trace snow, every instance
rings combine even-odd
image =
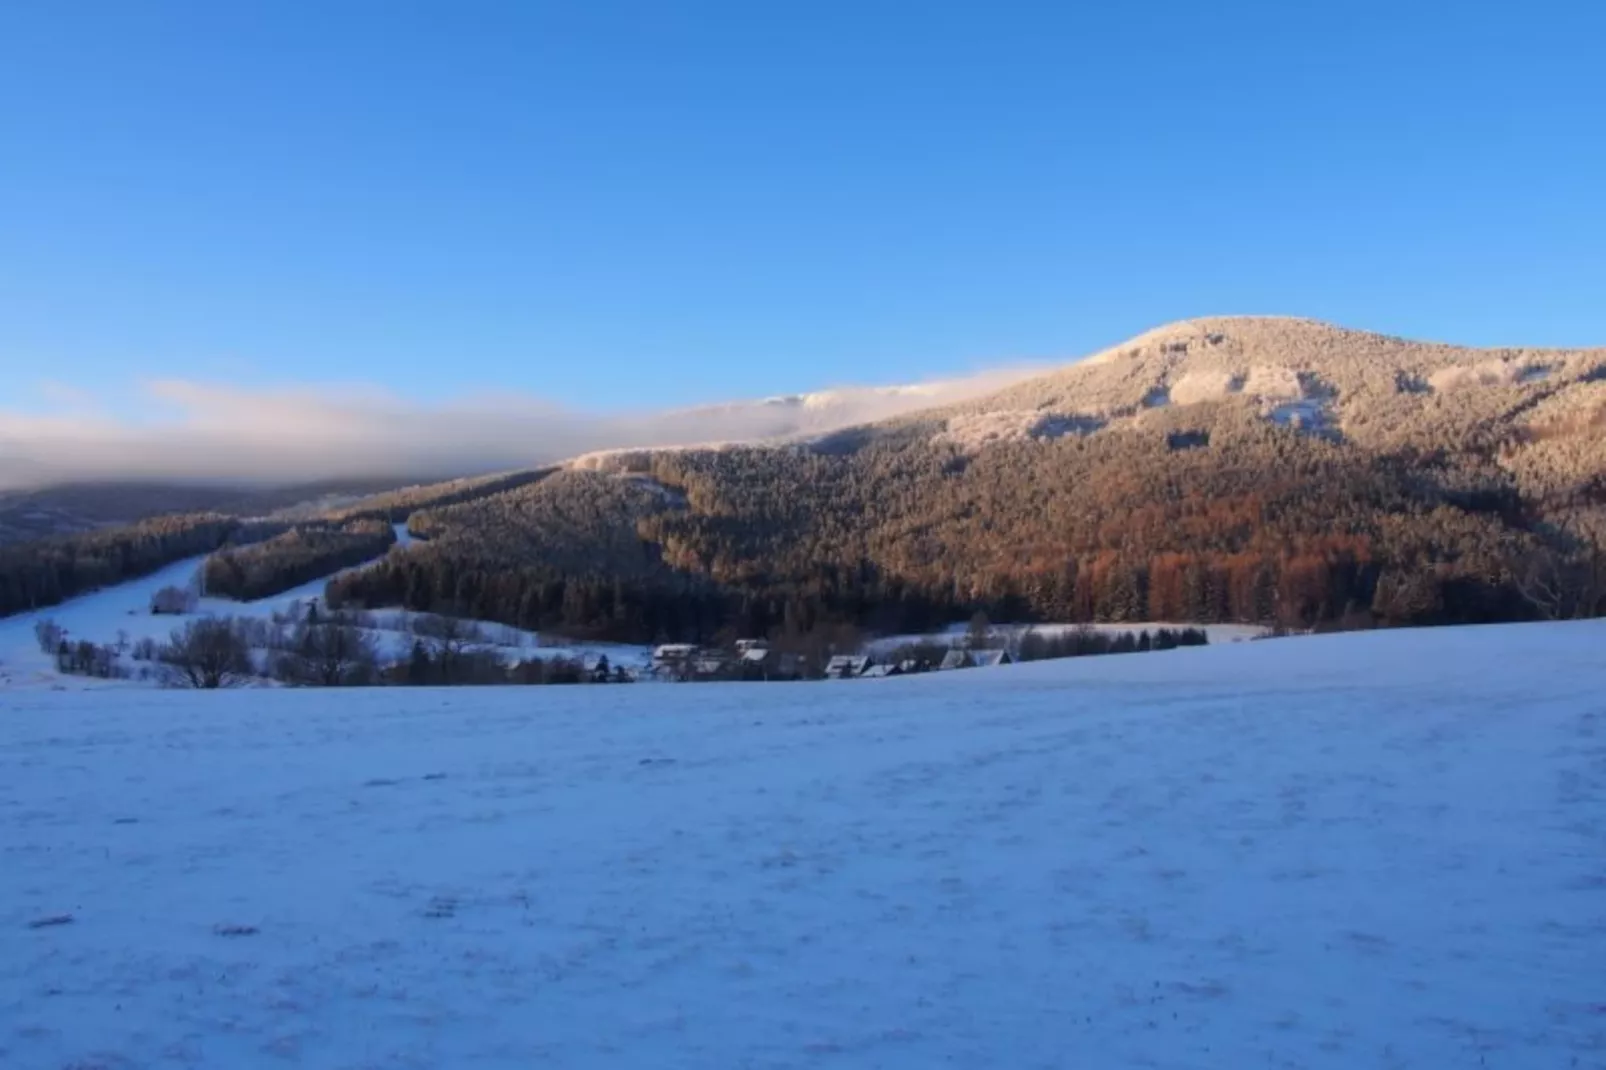
[[[1510,386],[1519,383],[1524,368],[1516,362],[1494,359],[1472,365],[1458,364],[1438,369],[1428,376],[1428,383],[1434,391],[1440,393],[1475,387]]]
[[[499,654],[506,664],[530,658],[576,660],[590,667],[603,657],[608,658],[610,665],[644,669],[650,665],[652,648],[645,645],[600,641],[580,641],[476,618],[454,618],[483,639],[463,644],[465,649],[490,651]],[[432,615],[391,608],[365,612],[378,627],[368,630],[376,640],[381,657],[399,659],[405,656],[422,631],[426,644],[430,641],[426,630],[415,628],[415,623]]]
[[[1247,376],[1240,389],[1240,393],[1268,401],[1298,401],[1306,395],[1297,372],[1288,366],[1259,364],[1251,367]]]
[[[1230,372],[1224,370],[1207,369],[1187,372],[1169,386],[1169,400],[1176,405],[1189,405],[1201,402],[1218,400],[1241,390],[1241,381]]]
[[[0,893],[0,1065],[8,1067],[911,1067],[1556,1068],[1598,1066],[1606,1043],[1606,626],[1599,622],[1300,638],[859,683],[437,690],[0,693],[0,802],[7,830]]]

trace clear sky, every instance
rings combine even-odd
[[[1166,321],[1213,313],[1287,313],[1468,344],[1606,344],[1606,3],[1094,2],[525,2],[0,0],[0,409],[52,405],[79,388],[115,399],[154,377],[254,387],[374,383],[418,403],[508,390],[588,409],[669,405],[861,382],[916,380],[1002,362],[1080,355]]]

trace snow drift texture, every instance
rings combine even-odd
[[[0,901],[0,1064],[8,1066],[623,1067],[1561,1067],[1596,1065],[1604,1044],[1606,728],[1606,628],[1585,624],[1352,635],[847,684],[197,695],[150,692],[11,693],[0,710],[0,802],[8,826]]]

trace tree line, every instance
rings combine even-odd
[[[132,525],[0,546],[0,616],[47,607],[84,593],[142,577],[181,560],[206,554],[232,543],[245,543],[277,535],[289,525],[246,520],[214,514],[187,514],[145,520]]]
[[[304,615],[276,615],[274,619],[222,616],[195,617],[174,628],[166,639],[120,637],[104,644],[72,637],[50,619],[41,620],[34,628],[38,644],[64,674],[106,679],[140,679],[179,689],[212,690],[267,683],[298,687],[431,686],[518,684],[620,683],[633,679],[605,663],[587,667],[579,659],[563,656],[507,658],[483,645],[484,635],[473,624],[446,618],[427,628],[421,620],[404,656],[398,657],[383,650],[376,633],[359,614],[320,614],[314,607]]]
[[[212,554],[203,566],[204,590],[211,596],[250,601],[275,595],[336,571],[371,559],[387,551],[397,541],[393,526],[381,520],[360,520],[337,526],[303,525],[268,539],[245,546],[225,549]]]

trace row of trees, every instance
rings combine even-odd
[[[470,643],[471,630],[446,627],[440,640],[415,639],[404,658],[385,657],[372,632],[336,616],[288,625],[253,618],[209,617],[194,619],[173,630],[167,641],[122,639],[102,644],[70,637],[48,620],[35,627],[39,644],[63,673],[105,679],[131,678],[152,679],[168,687],[203,690],[230,688],[255,683],[276,683],[290,686],[331,687],[399,685],[540,684],[627,682],[632,678],[604,663],[587,669],[579,660],[565,657],[506,659],[497,652]]]
[[[1208,632],[1199,628],[1161,628],[1153,630],[1107,632],[1085,627],[1057,633],[1047,633],[1033,629],[1022,636],[1015,653],[1018,660],[1026,661],[1160,651],[1208,644]]]
[[[1188,627],[1129,630],[1104,630],[1086,624],[1073,628],[1052,630],[1030,627],[1016,636],[994,629],[984,613],[978,613],[972,619],[965,635],[956,643],[924,639],[897,647],[884,659],[893,664],[910,664],[922,668],[936,668],[955,649],[966,652],[1004,650],[1015,660],[1022,662],[1170,650],[1185,647],[1209,645],[1208,633],[1205,629]]]
[[[67,598],[147,575],[184,558],[210,553],[229,541],[260,537],[264,529],[225,516],[202,514],[164,517],[124,527],[0,546],[0,616],[56,605]]]
[[[435,483],[405,487],[365,497],[355,502],[323,513],[325,519],[340,522],[359,520],[380,520],[392,524],[405,522],[412,513],[427,509],[436,509],[509,491],[541,481],[554,471],[550,467],[464,478]]]
[[[208,558],[203,569],[204,589],[209,595],[247,601],[269,597],[347,567],[361,563],[382,554],[397,541],[393,526],[381,520],[364,520],[338,526],[304,525],[252,545],[219,551]]]

